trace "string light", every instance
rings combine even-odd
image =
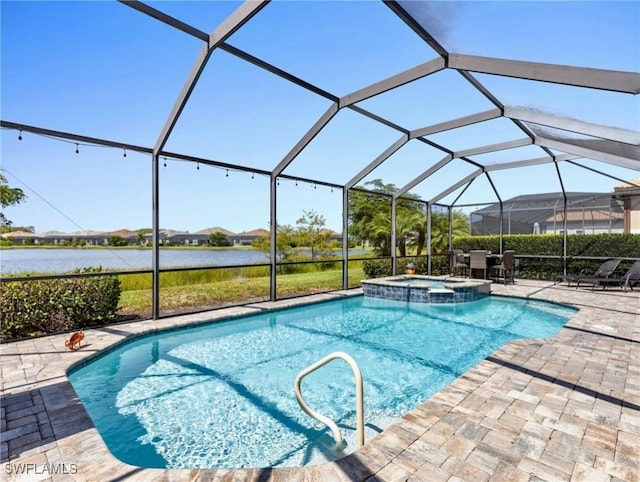
[[[123,147],[123,157],[127,158],[125,157],[127,157],[126,147]]]
[[[163,157],[164,163],[165,164],[163,164],[166,169],[167,165],[167,161],[166,156],[164,159]]]
[[[256,173],[252,172],[251,179],[254,179],[254,174]]]
[[[200,169],[199,164],[199,162],[197,162],[197,170],[199,170]]]
[[[226,169],[226,176],[224,177],[229,177],[229,171],[230,170]]]
[[[18,139],[20,141],[22,141],[23,137],[22,139],[22,131],[20,128]]]
[[[76,145],[75,153],[78,154],[79,154],[79,144],[77,143],[75,143]]]

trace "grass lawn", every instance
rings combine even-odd
[[[270,281],[269,275],[258,277],[245,277],[184,285],[163,287],[162,278],[160,289],[160,301],[161,309],[169,311],[210,307],[269,299]],[[277,278],[277,295],[279,298],[342,289],[342,270],[327,270],[315,272],[290,274],[280,274]],[[122,291],[118,308],[120,313],[127,314],[135,313],[148,315],[151,308],[151,288]],[[354,287],[359,285],[364,276],[362,267],[349,269],[349,286]]]

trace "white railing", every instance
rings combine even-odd
[[[300,388],[301,382],[304,377],[330,362],[339,358],[347,362],[353,371],[356,387],[356,408],[357,430],[356,435],[357,445],[358,449],[364,445],[364,418],[363,381],[361,372],[355,360],[348,354],[341,352],[333,352],[300,372],[296,378],[294,387],[297,400],[301,408],[305,413],[328,426],[332,432],[336,445],[335,450],[339,452],[344,449],[344,443],[341,431],[333,421],[327,417],[313,410],[304,402]]]

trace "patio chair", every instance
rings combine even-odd
[[[615,277],[611,276],[603,278],[597,277],[585,277],[577,279],[577,287],[582,283],[591,283],[593,289],[597,286],[602,286],[604,290],[607,285],[618,285],[624,288],[625,293],[629,287],[633,290],[633,286],[634,286],[640,283],[640,260],[636,260],[622,277]]]
[[[610,277],[621,262],[621,259],[616,258],[614,259],[610,259],[602,263],[595,273],[588,275],[583,270],[578,274],[557,275],[556,282],[561,281],[567,281],[569,286],[571,286],[571,281],[576,282],[580,279],[595,278],[602,279]]]
[[[451,274],[454,275],[461,273],[463,276],[467,276],[469,268],[469,265],[465,262],[465,258],[463,250],[458,249],[454,249],[451,253]]]
[[[515,271],[514,250],[504,250],[501,263],[494,265],[490,268],[490,272],[496,274],[495,279],[498,280],[503,277],[505,286],[509,278],[515,285]]]
[[[486,279],[487,275],[487,250],[470,250],[470,261],[469,266],[470,272],[470,276],[473,276],[473,270],[483,270],[483,278],[481,279]]]

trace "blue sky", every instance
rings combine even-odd
[[[1,1],[1,118],[10,121],[152,148],[203,44],[197,40],[114,1],[30,2]],[[407,6],[450,52],[635,72],[640,72],[640,2],[512,2],[406,2]],[[437,56],[381,2],[313,2],[273,1],[227,42],[340,97]],[[2,166],[11,185],[25,189],[28,201],[5,211],[15,225],[32,225],[39,231],[110,230],[151,226],[151,161],[148,155],[101,147],[71,143],[35,135],[2,129]],[[274,168],[329,106],[329,101],[219,50],[213,54],[167,144],[166,150],[266,170]],[[250,172],[230,171],[168,159],[160,174],[161,227],[193,231],[217,225],[238,233],[269,225],[269,179]],[[344,108],[284,173],[343,185],[398,138],[401,134]],[[640,130],[639,97],[480,74],[476,75],[502,102],[635,131]],[[411,130],[492,108],[454,71],[443,71],[360,103],[362,107]],[[314,210],[327,218],[327,227],[341,231],[341,190],[310,183],[282,181],[278,189],[278,223],[293,225],[304,211]],[[402,186],[443,157],[441,152],[412,140],[369,176]],[[241,3],[216,1],[158,2],[148,4],[209,33]],[[515,195],[561,190],[553,166],[545,165],[494,173],[503,200]],[[499,119],[430,138],[455,151],[523,136],[509,121]],[[570,165],[561,166],[567,191],[611,191],[618,182]],[[427,200],[474,170],[461,161],[455,161],[412,191]],[[490,164],[543,156],[541,149],[528,146],[476,159]],[[486,181],[474,182],[459,201],[466,204],[496,201]],[[640,177],[639,172],[585,160],[584,164],[628,180]]]

